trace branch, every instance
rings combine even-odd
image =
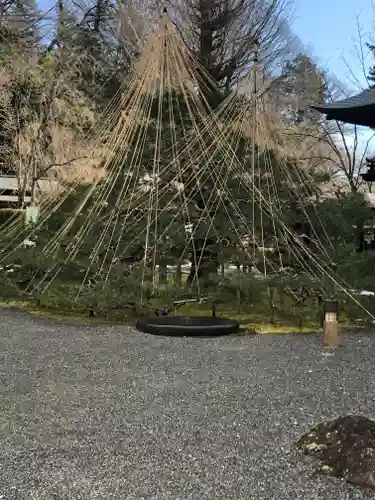
[[[49,165],[45,168],[43,172],[45,173],[54,167],[61,167],[66,166],[76,161],[83,159],[87,159],[89,157],[85,156],[80,156],[82,157],[77,157],[62,163],[54,163]]]
[[[358,36],[357,40],[353,39],[353,47],[355,52],[356,58],[359,63],[359,67],[365,82],[366,82],[367,86],[370,86],[370,84],[367,73],[366,60],[365,47],[363,29],[357,15],[356,19],[357,31]],[[341,58],[349,73],[349,77],[352,83],[354,83],[359,89],[364,90],[363,84],[360,80],[357,75],[358,71],[353,70],[345,57],[342,54]]]
[[[322,155],[318,155],[316,156],[312,156],[298,157],[298,160],[302,161],[313,160],[317,160],[328,161],[334,164],[335,165],[337,165],[337,160],[333,158],[331,158],[327,156]]]
[[[361,159],[359,163],[360,168],[359,169],[359,173],[364,163],[365,159],[367,155],[367,152],[369,148],[369,145],[372,140],[375,136],[375,132],[374,135],[373,133],[366,142]]]
[[[370,86],[370,84],[367,73],[365,50],[364,49],[365,44],[363,42],[363,28],[360,24],[358,16],[357,17],[357,22],[358,42],[358,46],[356,46],[356,48],[359,60],[360,60],[362,73],[367,85]]]

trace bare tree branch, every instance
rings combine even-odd
[[[50,164],[42,169],[42,170],[44,174],[48,172],[51,168],[58,167],[62,167],[70,165],[73,163],[83,159],[87,159],[89,157],[87,156],[78,156],[80,157],[76,157],[64,162]]]

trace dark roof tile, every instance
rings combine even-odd
[[[336,109],[344,109],[356,107],[363,106],[375,105],[375,88],[370,88],[358,94],[342,100],[329,103],[325,104],[321,106],[310,106],[313,108],[324,113]]]

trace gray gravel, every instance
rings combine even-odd
[[[294,450],[293,442],[318,421],[352,413],[375,418],[375,336],[358,334],[344,337],[344,345],[331,356],[322,350],[319,336],[292,336],[224,337],[217,339],[171,339],[146,335],[118,326],[79,326],[57,323],[0,308],[0,498],[5,500],[146,499],[249,500],[375,499],[375,493],[350,487],[338,481],[312,475],[313,465]]]

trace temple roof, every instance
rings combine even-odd
[[[342,100],[326,104],[325,105],[311,106],[314,109],[326,115],[327,120],[336,120],[348,123],[366,126],[373,128],[375,128],[375,88],[370,88],[356,95]]]

